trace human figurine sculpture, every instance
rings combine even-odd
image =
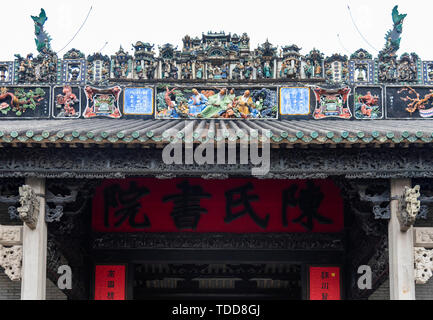
[[[267,79],[272,78],[272,73],[271,66],[269,62],[270,61],[266,61],[264,64],[263,73],[264,73],[264,77]]]
[[[190,98],[188,102],[188,106],[189,112],[190,115],[194,116],[203,111],[207,104],[208,100],[204,94],[200,93],[199,93],[197,89],[193,89],[192,91],[193,95]]]
[[[249,62],[247,62],[245,66],[243,71],[244,79],[247,79],[248,80],[252,78],[253,72],[253,68]]]
[[[142,65],[142,61],[141,60],[137,60],[136,63],[135,69],[138,79],[143,79],[144,77],[144,69]]]
[[[307,60],[307,64],[304,67],[304,72],[307,78],[309,79],[313,76],[314,72],[314,68],[313,65],[312,65],[310,60]]]
[[[222,88],[218,94],[213,95],[208,98],[207,106],[202,112],[198,114],[198,117],[203,118],[211,118],[217,116],[222,112],[226,110],[228,105],[232,102],[229,95],[227,95],[227,90],[228,89]]]
[[[239,63],[237,64],[236,65],[232,71],[232,79],[235,80],[239,80],[241,77],[241,73],[242,69],[240,64]]]
[[[197,63],[196,79],[203,79],[203,65],[199,63],[198,65]]]
[[[242,96],[238,98],[237,107],[238,111],[240,112],[243,117],[247,117],[250,113],[250,109],[254,107],[254,103],[250,95],[250,91],[248,90],[246,90]]]

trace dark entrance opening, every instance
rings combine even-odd
[[[188,300],[215,299],[222,300],[238,299],[302,300],[302,294],[301,265],[282,263],[254,263],[250,264],[234,263],[193,263],[180,264],[172,263],[164,264],[135,264],[133,288],[134,300],[183,299]]]

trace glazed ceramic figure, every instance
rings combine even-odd
[[[232,79],[237,80],[239,80],[241,77],[241,73],[242,69],[240,63],[237,63],[235,67],[232,72]]]
[[[224,89],[221,89],[219,93],[211,96],[209,97],[207,106],[202,112],[198,114],[198,117],[203,118],[211,118],[217,116],[222,112],[226,110],[228,105],[232,102],[230,95],[227,95],[227,91],[224,87]]]
[[[221,78],[223,79],[227,79],[229,74],[229,69],[227,64],[225,64],[222,69],[221,72]]]
[[[146,62],[145,66],[145,70],[146,78],[149,79],[154,79],[155,71],[158,65],[159,64],[155,61],[156,62]]]
[[[250,91],[248,90],[246,90],[242,96],[238,98],[237,108],[240,113],[245,116],[248,116],[250,113],[250,109],[254,107],[254,103],[250,95]]]
[[[143,79],[144,77],[144,73],[143,73],[144,71],[141,60],[137,60],[139,61],[136,61],[136,65],[135,70],[138,77],[138,79]]]
[[[80,70],[79,67],[73,66],[75,67],[70,67],[69,72],[70,74],[69,81],[75,82],[77,81],[80,74]]]
[[[355,70],[355,78],[357,82],[361,82],[366,81],[366,72],[365,67],[361,66],[358,66]]]
[[[264,73],[264,77],[268,79],[271,78],[272,78],[272,72],[270,64],[267,60],[264,64],[264,68],[263,69]]]
[[[214,75],[214,71],[211,65],[208,65],[207,72],[207,78],[209,79],[213,79]]]
[[[192,91],[193,95],[189,98],[188,104],[189,114],[194,115],[194,116],[199,113],[203,111],[207,104],[208,100],[203,94],[198,92],[198,90],[194,89]]]
[[[21,61],[18,71],[18,82],[21,83],[25,82],[27,71],[27,69],[25,61],[23,61],[25,60]]]
[[[169,78],[174,79],[178,79],[178,69],[176,65],[174,64],[176,63],[171,63],[170,67]]]
[[[315,67],[315,76],[317,77],[321,77],[322,75],[322,68],[320,64],[318,62]]]
[[[202,64],[198,64],[197,66],[196,79],[202,79],[203,77],[203,66]]]
[[[304,67],[304,71],[307,78],[311,78],[312,77],[314,73],[314,69],[313,65],[312,65],[310,60],[307,60],[307,64]]]
[[[79,102],[79,101],[76,95],[72,92],[72,88],[69,86],[65,86],[63,89],[63,95],[59,95],[56,97],[57,107],[60,108],[63,106],[63,110],[56,116],[58,117],[72,117],[79,116],[76,112],[74,105]]]
[[[244,78],[244,79],[248,79],[247,80],[251,79],[253,72],[253,68],[249,62],[248,62],[245,67],[243,72]]]
[[[264,77],[263,72],[262,66],[259,63],[256,67],[256,75],[257,79],[262,79]]]

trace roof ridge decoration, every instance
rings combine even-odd
[[[376,59],[364,49],[359,49],[349,57],[336,53],[327,57],[314,48],[306,55],[301,54],[302,49],[295,44],[280,46],[280,50],[267,40],[254,50],[250,50],[250,38],[247,33],[208,32],[194,38],[187,35],[182,39],[183,45],[182,50],[170,43],[158,45],[159,53],[153,51],[154,45],[138,40],[133,47],[135,51],[133,57],[120,46],[120,50],[107,59],[111,67],[106,68],[107,58],[100,53],[96,53],[87,57],[87,67],[80,59],[86,60],[85,55],[77,49],[72,49],[64,55],[63,60],[58,59],[56,53],[51,50],[51,39],[44,29],[44,25],[48,18],[43,8],[38,16],[32,16],[35,26],[36,43],[39,54],[35,59],[31,53],[25,57],[17,54],[15,62],[0,62],[0,84],[30,84],[34,83],[67,84],[75,83],[86,84],[105,84],[109,78],[113,82],[120,80],[160,80],[169,81],[186,80],[213,81],[217,80],[256,81],[271,79],[277,81],[305,81],[311,79],[316,79],[336,85],[386,83],[420,84],[426,82],[433,83],[433,62],[427,61],[423,64],[420,58],[415,54],[403,54],[399,60],[395,54],[400,47],[403,23],[407,14],[400,14],[396,5],[392,10],[393,28],[387,32],[385,46]],[[65,60],[77,60],[74,66],[65,66]],[[11,78],[10,64],[14,65]]]
[[[349,56],[337,53],[327,56],[315,48],[305,55],[296,44],[275,46],[267,39],[255,49],[250,50],[250,38],[246,32],[231,33],[215,32],[202,33],[201,37],[187,35],[182,39],[183,45],[181,49],[169,43],[158,46],[159,54],[153,50],[157,45],[138,40],[128,51],[121,46],[117,52],[110,56],[98,52],[88,56],[77,49],[71,49],[60,59],[51,49],[50,38],[43,28],[48,16],[42,8],[39,16],[31,16],[36,26],[38,56],[29,53],[26,57],[16,54],[15,61],[0,62],[0,88],[4,88],[0,95],[0,119],[49,118],[62,119],[85,118],[89,115],[115,118],[138,119],[292,119],[298,120],[327,118],[369,120],[376,119],[433,119],[433,87],[433,61],[422,61],[416,53],[404,53],[398,58],[405,14],[400,14],[397,6],[392,11],[393,27],[386,35],[385,47],[376,58],[362,48]],[[92,88],[96,95],[87,95],[84,88]],[[92,105],[97,112],[88,112]]]
[[[44,54],[52,51],[51,48],[51,38],[48,34],[44,29],[44,25],[48,18],[44,9],[42,8],[40,13],[39,16],[31,16],[32,20],[34,21],[35,29],[35,34],[36,38],[35,41],[37,48],[38,52]]]

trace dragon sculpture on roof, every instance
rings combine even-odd
[[[406,18],[407,14],[400,14],[398,10],[398,4],[393,9],[392,13],[392,17],[394,25],[393,29],[388,31],[385,37],[386,42],[385,47],[379,54],[379,57],[394,56],[400,47],[401,37],[404,19]]]
[[[36,36],[35,40],[38,52],[43,53],[47,53],[51,51],[51,45],[50,43],[52,39],[51,38],[48,33],[44,30],[44,26],[45,22],[49,19],[47,17],[44,9],[41,9],[39,16],[31,16],[34,22],[35,26],[35,36]]]

